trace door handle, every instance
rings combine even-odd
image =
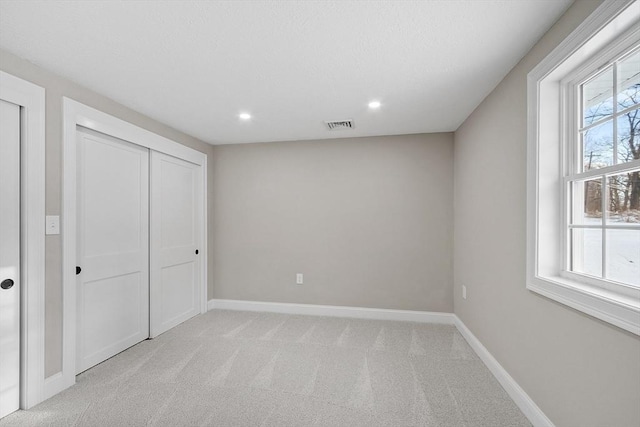
[[[5,279],[0,283],[0,287],[5,290],[7,290],[13,287],[14,285],[14,281],[11,279]]]
[[[196,249],[195,252],[196,256],[197,255],[199,254],[199,250]]]
[[[80,273],[82,270],[80,266],[76,266],[76,275],[80,274]]]

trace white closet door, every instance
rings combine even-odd
[[[82,269],[77,276],[77,348],[76,371],[79,373],[149,337],[149,151],[139,146],[82,128],[77,129],[77,211],[78,231],[77,245],[78,266]]]
[[[19,408],[20,366],[20,165],[20,106],[0,100],[0,281],[1,285],[0,290],[0,419]]]
[[[194,316],[200,312],[201,295],[200,256],[196,253],[200,251],[202,211],[202,171],[200,166],[154,151],[151,154],[151,326],[150,334],[154,337]]]

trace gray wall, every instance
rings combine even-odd
[[[62,138],[62,97],[66,96],[87,105],[207,154],[211,157],[212,146],[168,127],[109,99],[58,76],[0,49],[0,69],[6,72],[39,85],[46,89],[46,215],[61,215],[61,196]],[[45,314],[45,373],[47,377],[61,371],[62,337],[62,294],[61,271],[61,239],[59,235],[46,236],[46,272],[45,295],[46,299]],[[209,166],[209,187],[211,185],[212,170]],[[211,207],[211,198],[207,201]],[[209,246],[212,240],[209,235]]]
[[[506,77],[455,133],[455,199],[454,278],[455,312],[461,319],[558,427],[640,426],[640,338],[528,291],[525,287],[526,155],[526,74],[592,12],[600,2],[578,0],[556,24]],[[461,285],[467,285],[467,300],[461,298]]]
[[[213,288],[211,293],[216,298],[452,312],[452,255],[453,147],[452,133],[443,134],[392,136],[331,140],[216,146],[214,150],[213,205]],[[305,284],[299,287],[295,284],[295,273],[304,273]]]

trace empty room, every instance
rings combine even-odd
[[[0,0],[0,426],[281,426],[640,427],[640,0],[258,0],[236,1]]]

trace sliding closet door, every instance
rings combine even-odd
[[[20,296],[21,292],[20,269],[20,133],[21,122],[19,106],[0,99],[0,314],[0,419],[19,408],[20,384]]]
[[[77,136],[77,294],[77,349],[76,371],[81,372],[98,363],[147,338],[149,332],[149,149],[78,127]]]
[[[201,293],[200,245],[202,241],[202,202],[202,167],[152,150],[151,155],[151,311],[151,336],[154,337],[200,313]]]

